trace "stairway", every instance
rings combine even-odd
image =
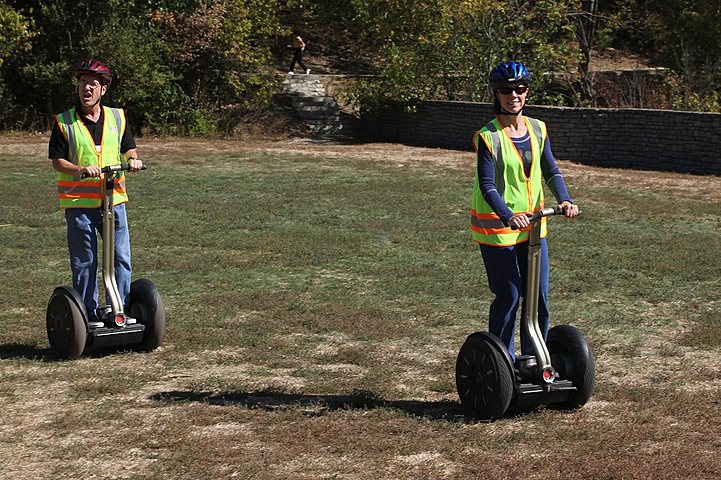
[[[349,115],[344,114],[340,109],[334,98],[328,94],[318,75],[310,74],[287,75],[283,85],[285,94],[289,96],[291,105],[295,113],[314,135],[352,135],[352,130]]]

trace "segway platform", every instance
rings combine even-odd
[[[144,325],[137,323],[129,324],[119,327],[115,326],[107,327],[103,322],[91,322],[100,324],[103,326],[89,326],[88,331],[88,337],[86,349],[96,349],[105,347],[137,344],[142,342],[145,329]]]
[[[529,240],[526,310],[520,326],[531,340],[534,355],[521,355],[513,362],[506,347],[498,337],[488,332],[476,332],[468,336],[456,359],[456,384],[461,403],[479,419],[490,421],[500,418],[508,412],[524,410],[541,405],[550,405],[554,408],[573,410],[584,405],[592,394],[595,383],[595,365],[593,356],[587,341],[579,330],[569,325],[559,325],[550,329],[545,341],[538,324],[538,306],[540,267],[540,240],[541,218],[562,213],[562,209],[558,207],[539,210],[531,218],[531,229]]]
[[[103,282],[109,304],[99,308],[91,318],[81,297],[76,290],[68,286],[57,287],[51,296],[46,311],[46,324],[48,337],[51,348],[59,357],[67,359],[77,359],[85,352],[102,348],[132,345],[137,349],[148,351],[154,350],[163,342],[165,327],[165,312],[163,303],[159,293],[153,282],[147,279],[138,279],[131,283],[127,306],[122,303],[115,278],[114,265],[114,221],[113,200],[114,178],[115,172],[128,169],[127,165],[114,165],[101,168],[106,176],[102,182],[103,235]]]

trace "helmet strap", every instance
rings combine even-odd
[[[519,116],[522,112],[523,108],[516,113],[509,112],[502,108],[501,106],[501,114],[511,116]]]
[[[518,116],[522,114],[523,109],[524,109],[526,104],[526,100],[524,99],[521,109],[516,113],[513,113],[508,111],[503,108],[502,104],[498,100],[498,106],[500,110],[500,114],[504,115],[513,116]],[[494,95],[495,97],[495,92]]]

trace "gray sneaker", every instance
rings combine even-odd
[[[91,328],[100,328],[105,326],[104,322],[97,315],[93,314],[91,314],[88,319],[88,327]]]

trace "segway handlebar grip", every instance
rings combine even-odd
[[[533,222],[540,219],[540,218],[564,213],[563,212],[563,208],[559,205],[560,206],[545,208],[537,211],[532,215],[529,216],[529,221]],[[511,226],[511,230],[516,230],[519,228],[515,226]]]
[[[113,165],[102,167],[101,172],[105,174],[118,171],[125,171],[129,169],[128,164],[116,164],[118,165]],[[83,173],[80,178],[83,179],[90,177],[87,174]],[[140,170],[147,170],[147,165],[143,164]]]

